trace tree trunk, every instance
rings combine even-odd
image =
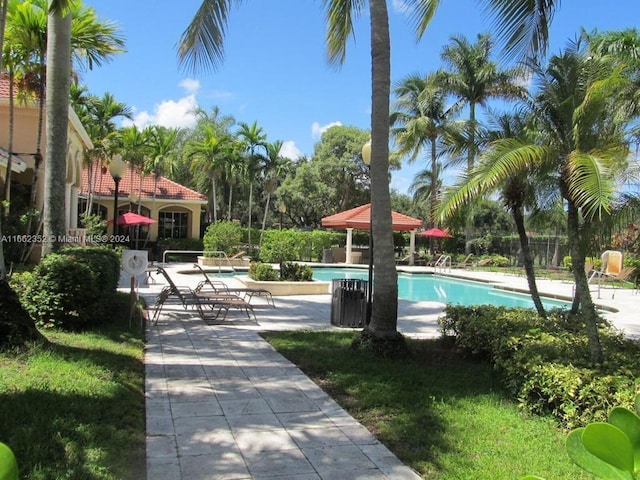
[[[11,288],[5,278],[0,280],[0,350],[19,348],[23,347],[32,342],[47,343],[46,339],[37,329],[32,319],[22,306],[16,294]]]
[[[581,314],[581,320],[584,321],[592,363],[602,363],[603,357],[599,336],[598,327],[598,315],[592,299],[587,277],[585,270],[585,261],[586,255],[581,231],[579,213],[578,209],[572,201],[568,199],[567,228],[569,246],[571,254],[575,285],[575,290],[574,307],[579,305]]]
[[[375,285],[373,296],[372,318],[364,333],[380,340],[394,340],[403,338],[397,331],[398,296],[396,264],[395,266],[388,173],[389,169],[389,106],[390,84],[390,45],[387,8],[385,0],[370,0],[372,76],[372,114],[371,118],[372,130],[371,181],[371,219],[373,240],[375,246],[373,254]]]
[[[44,237],[48,240],[43,243],[42,250],[43,256],[49,253],[60,249],[66,231],[65,208],[67,136],[69,117],[69,97],[71,66],[71,13],[64,15],[60,8],[48,15],[47,46],[46,142],[47,146],[45,176]]]
[[[539,316],[546,317],[546,313],[540,297],[536,282],[534,264],[529,246],[524,223],[524,219],[521,208],[515,206],[512,210],[512,214],[517,230],[521,246],[524,266],[531,297],[537,312]]]

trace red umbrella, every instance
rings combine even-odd
[[[144,225],[148,225],[156,222],[156,221],[148,217],[131,212],[127,212],[117,217],[116,222],[119,225],[129,226]],[[107,222],[112,225],[113,221],[111,220]]]
[[[433,228],[429,229],[418,233],[418,235],[425,236],[425,237],[444,238],[452,238],[454,237],[445,230],[440,229],[436,227]]]

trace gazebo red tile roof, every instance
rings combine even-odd
[[[154,188],[157,200],[188,200],[203,203],[207,202],[206,196],[166,178],[159,175],[156,185],[154,174],[142,177],[142,183],[140,187],[140,172],[127,166],[126,172],[119,185],[119,194],[123,199],[132,194],[139,197],[149,199],[153,198]],[[115,191],[115,183],[107,169],[94,169],[93,194],[98,197],[113,198]],[[89,183],[88,168],[85,167],[82,174],[82,183],[80,195],[87,195]]]
[[[371,204],[366,204],[355,208],[322,218],[321,223],[324,227],[340,229],[353,228],[363,230],[370,230],[370,224]],[[393,211],[392,212],[392,228],[396,231],[408,231],[422,227],[422,220],[418,219]]]

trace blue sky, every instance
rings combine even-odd
[[[310,156],[323,130],[336,124],[368,129],[370,125],[370,63],[368,17],[364,15],[355,25],[355,39],[348,44],[346,61],[340,69],[328,66],[324,42],[325,22],[320,0],[269,0],[245,1],[231,12],[225,44],[225,61],[217,71],[194,74],[180,69],[177,62],[176,43],[200,5],[202,0],[84,0],[85,4],[94,8],[101,19],[114,21],[119,25],[126,40],[127,52],[119,55],[111,62],[92,71],[81,73],[81,83],[86,84],[90,92],[99,96],[108,91],[134,109],[137,125],[159,124],[167,126],[186,127],[193,124],[193,108],[197,106],[209,111],[216,105],[223,114],[247,123],[257,122],[268,136],[268,141],[282,140],[285,144],[283,154],[293,158],[301,154]],[[430,72],[441,66],[439,54],[452,35],[462,34],[473,42],[477,34],[491,31],[491,19],[484,16],[476,0],[444,0],[422,40],[416,43],[412,26],[399,0],[389,0],[392,53],[392,85],[408,74]],[[564,0],[552,24],[550,53],[556,53],[584,27],[601,31],[634,27],[640,19],[640,0]],[[393,173],[392,187],[405,194],[416,171],[425,168],[426,163],[418,161]]]

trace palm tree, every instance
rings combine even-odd
[[[369,0],[371,34],[372,84],[371,126],[372,142],[371,168],[372,219],[373,235],[375,244],[374,261],[376,272],[376,287],[374,293],[374,306],[371,324],[367,328],[367,333],[377,338],[397,339],[397,273],[395,268],[393,242],[391,226],[391,205],[388,181],[390,68],[390,45],[387,6],[385,0]],[[241,0],[204,0],[194,18],[180,38],[178,50],[180,64],[194,71],[203,68],[216,68],[221,64],[223,56],[223,41],[228,16],[234,3],[240,4]],[[556,2],[549,0],[542,5],[528,0],[515,0],[508,2],[501,0],[483,0],[500,19],[499,26],[511,54],[521,54],[545,49],[547,40],[547,23],[552,16]],[[329,61],[334,65],[343,63],[346,56],[346,43],[353,31],[353,17],[361,14],[366,0],[324,0],[328,27],[327,44]],[[414,18],[418,38],[422,37],[438,6],[440,0],[405,0],[405,4],[414,9]]]
[[[85,163],[88,167],[88,196],[85,214],[90,214],[92,210],[94,185],[100,169],[106,162],[110,154],[110,144],[116,132],[116,126],[114,119],[121,117],[132,119],[132,109],[125,104],[117,101],[108,91],[100,98],[93,95],[89,95],[86,87],[79,87],[75,84],[71,84],[71,104],[78,115],[93,144],[94,148],[85,152]]]
[[[192,160],[191,169],[194,172],[205,172],[210,180],[211,192],[210,218],[213,222],[217,222],[218,218],[217,213],[217,188],[216,181],[224,170],[225,160],[231,146],[233,139],[228,135],[224,134],[220,135],[210,123],[203,126],[203,131],[204,137],[200,140],[193,140],[186,143],[184,153],[186,157]]]
[[[470,172],[467,178],[462,184],[454,185],[448,189],[441,211],[444,217],[452,215],[465,203],[484,198],[493,191],[498,190],[505,206],[511,213],[516,227],[523,256],[525,269],[530,293],[536,310],[541,317],[546,317],[546,313],[537,288],[533,258],[530,251],[524,218],[524,207],[531,204],[533,195],[532,187],[537,184],[534,172],[534,168],[530,165],[524,165],[516,169],[509,163],[513,160],[507,156],[514,143],[519,144],[517,136],[495,142],[481,157],[479,165]]]
[[[253,188],[256,175],[260,167],[260,163],[263,158],[261,155],[257,155],[256,149],[260,147],[266,150],[266,134],[262,134],[262,128],[258,126],[256,121],[250,125],[242,122],[239,124],[240,130],[236,133],[245,142],[248,153],[246,161],[246,171],[249,183],[248,234],[248,241],[251,246],[252,205],[253,201]]]
[[[473,168],[477,152],[476,133],[478,129],[476,111],[477,106],[485,106],[489,99],[523,99],[526,93],[525,88],[514,83],[521,75],[519,70],[514,69],[501,71],[496,64],[490,60],[493,44],[490,35],[478,35],[476,44],[472,44],[463,36],[455,36],[451,38],[451,43],[444,48],[441,54],[442,59],[449,69],[437,73],[437,81],[444,90],[456,97],[457,107],[468,106],[469,110],[468,129],[467,168],[468,172]]]
[[[261,244],[266,225],[267,216],[269,209],[270,201],[271,197],[276,190],[286,171],[289,161],[280,155],[283,144],[280,140],[266,145],[266,150],[264,178],[264,191],[267,195],[262,224],[260,243]]]
[[[143,167],[142,175],[154,174],[154,187],[151,208],[151,215],[154,216],[158,181],[164,170],[167,166],[171,169],[171,164],[175,160],[176,150],[182,131],[178,128],[168,128],[156,125],[150,127],[147,140],[148,154],[147,159]],[[143,247],[144,248],[149,240],[150,230],[149,228]]]
[[[90,69],[122,50],[123,41],[116,34],[115,25],[86,21],[88,17],[83,17],[83,11],[91,13],[93,9],[83,9],[80,3],[67,0],[53,0],[49,2],[44,1],[48,11],[47,32],[46,101],[47,109],[46,122],[47,140],[45,181],[44,232],[45,238],[54,239],[43,244],[42,255],[60,249],[66,228],[64,195],[66,175],[66,160],[69,96],[73,53],[72,45],[76,54],[74,60],[83,62]],[[72,18],[83,20],[82,24],[76,23],[78,29],[74,30]],[[72,36],[78,40],[77,44],[72,43]],[[92,19],[96,20],[95,12]]]
[[[415,162],[425,148],[430,148],[430,190],[428,196],[430,202],[429,213],[429,226],[436,226],[436,212],[439,170],[437,159],[439,151],[438,144],[441,138],[447,131],[449,123],[457,112],[455,108],[446,108],[446,94],[439,86],[435,75],[424,77],[414,74],[406,77],[395,87],[394,92],[397,97],[396,104],[396,110],[391,114],[392,134],[397,146],[396,153],[403,157],[408,156],[409,163]]]
[[[512,138],[496,141],[488,157],[494,157],[493,177],[484,183],[509,181],[515,175],[544,174],[555,180],[557,190],[567,205],[566,221],[576,292],[572,312],[581,312],[581,321],[585,322],[592,362],[602,362],[602,353],[598,332],[598,317],[591,296],[584,266],[589,246],[594,234],[594,224],[612,210],[618,185],[615,178],[623,178],[629,152],[624,136],[630,117],[620,96],[626,93],[626,83],[607,58],[593,56],[578,42],[570,45],[561,55],[552,56],[545,68],[535,61],[530,64],[540,89],[528,104],[536,135],[525,140]],[[482,181],[475,179],[476,186]]]

